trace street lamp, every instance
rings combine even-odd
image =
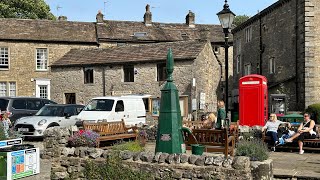
[[[223,28],[223,31],[225,35],[225,42],[224,46],[225,50],[225,100],[226,116],[228,113],[228,73],[228,47],[229,49],[228,39],[229,29],[231,28],[235,15],[229,8],[229,5],[227,4],[227,0],[225,0],[225,3],[223,7],[223,10],[218,13],[217,14],[221,24]]]

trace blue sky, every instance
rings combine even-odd
[[[96,14],[100,10],[105,15],[104,19],[111,20],[139,21],[143,21],[143,16],[145,12],[145,8],[146,4],[150,4],[151,8],[153,22],[180,23],[185,23],[185,17],[190,9],[196,15],[196,24],[220,24],[216,14],[218,12],[223,9],[224,0],[44,0],[50,5],[51,11],[56,17],[62,15],[67,16],[69,21],[77,21],[94,22]],[[277,1],[275,0],[228,0],[228,4],[230,5],[230,9],[237,15],[247,15],[252,16]]]

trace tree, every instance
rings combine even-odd
[[[238,26],[249,19],[250,17],[246,15],[239,15],[237,16],[236,16],[233,22],[234,25],[237,26]]]
[[[54,15],[50,12],[50,8],[48,4],[43,0],[1,0],[0,3],[0,18],[13,18],[34,19],[48,19],[52,20],[56,19]]]

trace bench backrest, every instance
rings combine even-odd
[[[190,129],[201,129],[205,126],[204,125],[203,121],[188,121],[184,120],[183,122],[183,126],[186,127],[188,127]]]
[[[197,142],[200,144],[211,146],[225,146],[226,142],[228,139],[228,134],[227,129],[218,130],[204,129],[195,129],[193,130],[192,131],[193,135],[191,134],[185,133],[185,144],[197,144]],[[196,139],[196,140],[194,139],[195,137]]]
[[[107,134],[105,135],[112,134],[117,134],[126,133],[127,131],[126,127],[125,126],[124,120],[120,120],[122,121],[106,122],[91,123],[85,122],[83,123],[84,129],[96,131],[100,133],[101,134]]]

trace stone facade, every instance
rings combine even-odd
[[[48,62],[49,66],[54,62],[59,59],[72,48],[84,48],[95,47],[94,45],[78,44],[56,43],[49,43],[27,42],[4,42],[0,41],[0,47],[7,47],[10,53],[9,58],[9,70],[0,70],[0,82],[16,82],[16,96],[36,96],[36,80],[46,79],[51,80],[50,75],[50,67],[45,71],[36,71],[36,48],[46,48],[48,52]]]
[[[134,67],[138,73],[134,75],[134,82],[123,82],[123,67],[124,63],[111,64],[106,66],[100,65],[93,66],[94,70],[94,84],[84,84],[84,77],[83,66],[65,67],[52,67],[51,71],[52,83],[52,99],[60,103],[64,103],[64,93],[76,93],[77,100],[81,100],[88,102],[91,98],[99,96],[110,95],[112,91],[130,91],[134,94],[149,94],[155,97],[160,97],[161,90],[165,82],[163,81],[157,81],[157,62],[140,62],[138,60]],[[197,89],[198,93],[202,92],[205,93],[206,108],[205,111],[215,111],[217,102],[217,95],[219,91],[220,74],[221,74],[218,62],[212,51],[211,43],[205,43],[204,47],[195,59],[175,61],[173,77],[180,95],[187,95],[189,98],[189,107],[191,107],[192,83],[192,79],[196,77]],[[103,94],[103,84],[105,84],[105,94]],[[104,71],[105,76],[103,79],[103,72]],[[106,82],[102,82],[104,78]],[[197,97],[198,101],[199,104],[199,97]]]
[[[260,74],[267,77],[269,94],[287,94],[287,107],[289,111],[303,111],[308,105],[320,102],[319,93],[319,60],[318,50],[320,46],[318,42],[320,39],[317,35],[319,32],[320,24],[316,21],[320,16],[320,2],[316,0],[279,0],[233,30],[234,38],[234,66],[234,87],[238,87],[238,79],[245,75],[244,69],[247,64],[251,64],[251,74]],[[246,34],[248,28],[252,28],[252,38],[250,42],[246,42]],[[241,56],[240,71],[237,71],[237,56]],[[270,61],[273,61],[275,65],[274,69],[270,73]]]

